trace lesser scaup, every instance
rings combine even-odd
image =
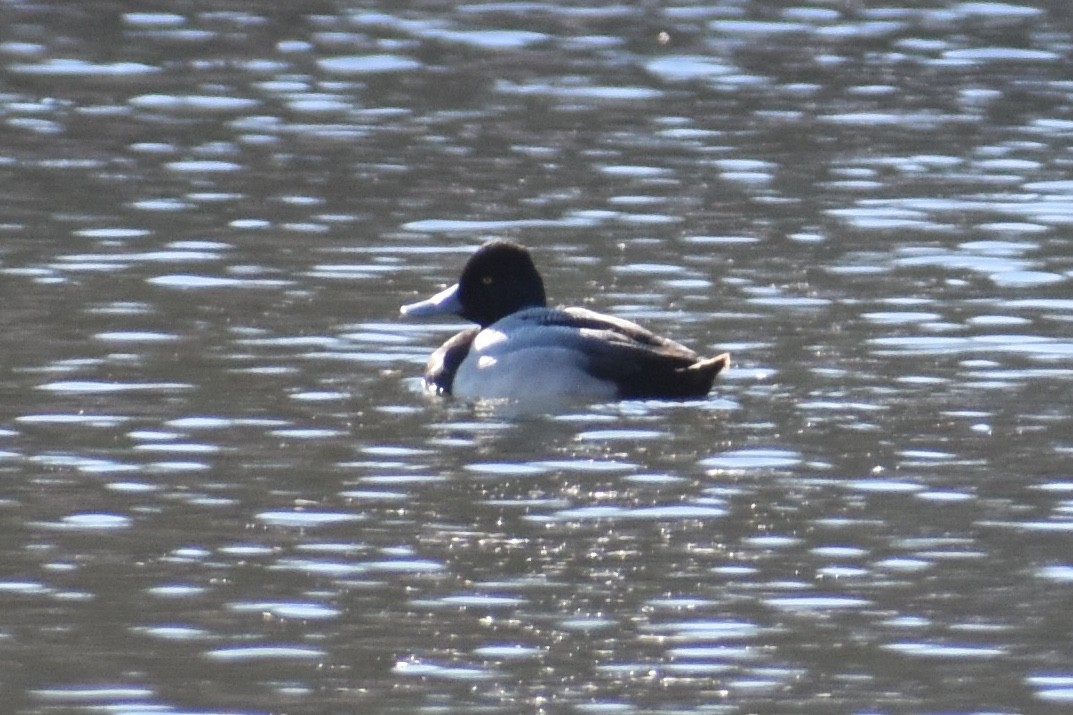
[[[542,400],[561,398],[588,400],[701,397],[708,393],[716,375],[730,363],[728,353],[703,359],[680,343],[658,336],[635,323],[581,308],[548,308],[543,283],[527,249],[517,244],[499,239],[482,245],[467,261],[458,283],[426,300],[401,307],[406,316],[457,315],[478,325],[454,335],[429,357],[424,379],[428,388],[468,400]]]

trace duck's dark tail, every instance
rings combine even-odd
[[[685,358],[678,356],[671,358],[660,356],[659,361],[648,365],[646,369],[634,370],[629,379],[619,381],[619,397],[623,399],[683,399],[704,397],[710,390],[716,375],[729,365],[729,354],[722,354],[717,356],[705,359]],[[678,365],[667,365],[673,359]]]
[[[716,376],[730,365],[730,356],[728,352],[713,357],[696,361],[695,363],[679,370],[684,379],[684,383],[689,385],[686,395],[704,396],[710,390]]]

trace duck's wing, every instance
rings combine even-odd
[[[632,345],[641,349],[653,350],[668,356],[674,356],[693,361],[698,357],[695,352],[681,344],[667,338],[658,335],[634,322],[582,308],[570,307],[557,311],[569,316],[570,323],[582,329],[600,332],[604,338],[614,342]]]
[[[546,311],[542,319],[551,324],[575,329],[579,348],[586,358],[586,370],[596,378],[615,382],[621,398],[693,397],[707,395],[716,375],[729,364],[729,355],[724,354],[703,360],[692,350],[672,340],[657,335],[635,323],[581,308]]]
[[[428,359],[424,378],[426,386],[442,394],[451,394],[455,375],[460,365],[469,353],[473,342],[481,328],[475,327],[458,333],[452,337],[433,353]]]

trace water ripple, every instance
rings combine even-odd
[[[700,460],[702,466],[718,469],[734,470],[786,468],[800,464],[803,460],[803,456],[791,450],[757,448],[728,451]]]
[[[885,644],[881,647],[887,650],[911,657],[930,659],[957,660],[966,659],[988,659],[1002,657],[1007,655],[1007,649],[999,647],[970,644],[937,643],[931,642],[908,641]]]
[[[419,69],[423,66],[420,62],[405,56],[386,54],[342,56],[321,59],[317,61],[318,66],[329,73],[345,75],[361,75],[400,72],[407,72]]]
[[[363,519],[362,515],[332,512],[299,511],[269,511],[258,513],[255,518],[269,525],[294,528],[310,528],[359,521]]]
[[[130,393],[147,392],[171,392],[192,389],[193,385],[188,383],[154,382],[137,383],[96,381],[88,380],[68,380],[41,384],[38,389],[59,393],[86,394]]]
[[[8,70],[16,74],[38,76],[92,78],[131,77],[157,73],[161,71],[161,67],[135,62],[96,63],[78,59],[54,58],[38,63],[16,63],[8,66]]]
[[[597,505],[559,510],[550,515],[553,520],[569,522],[594,520],[605,521],[641,520],[677,521],[702,520],[727,516],[727,510],[719,506],[680,504],[640,507],[625,507],[610,505]]]
[[[270,660],[276,661],[283,660],[313,660],[322,658],[326,656],[326,652],[320,649],[306,646],[288,645],[266,645],[262,646],[240,646],[219,648],[205,652],[204,656],[212,661],[231,663],[246,663]]]
[[[497,676],[496,672],[482,668],[464,666],[456,664],[443,664],[417,659],[408,659],[396,662],[393,671],[400,676],[463,681],[463,682],[489,680]]]

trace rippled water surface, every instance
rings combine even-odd
[[[1069,72],[1073,22],[1064,2],[763,3],[670,4],[204,2],[145,12],[113,3],[14,2],[0,5],[0,346],[0,698],[13,713],[514,713],[1059,712],[1073,704],[1073,423],[1069,383],[1073,372],[1073,83]],[[611,312],[658,329],[707,354],[730,350],[734,363],[706,400],[590,405],[534,416],[444,401],[421,392],[424,359],[459,323],[399,319],[398,307],[451,283],[468,253],[492,236],[530,245],[554,300]]]

